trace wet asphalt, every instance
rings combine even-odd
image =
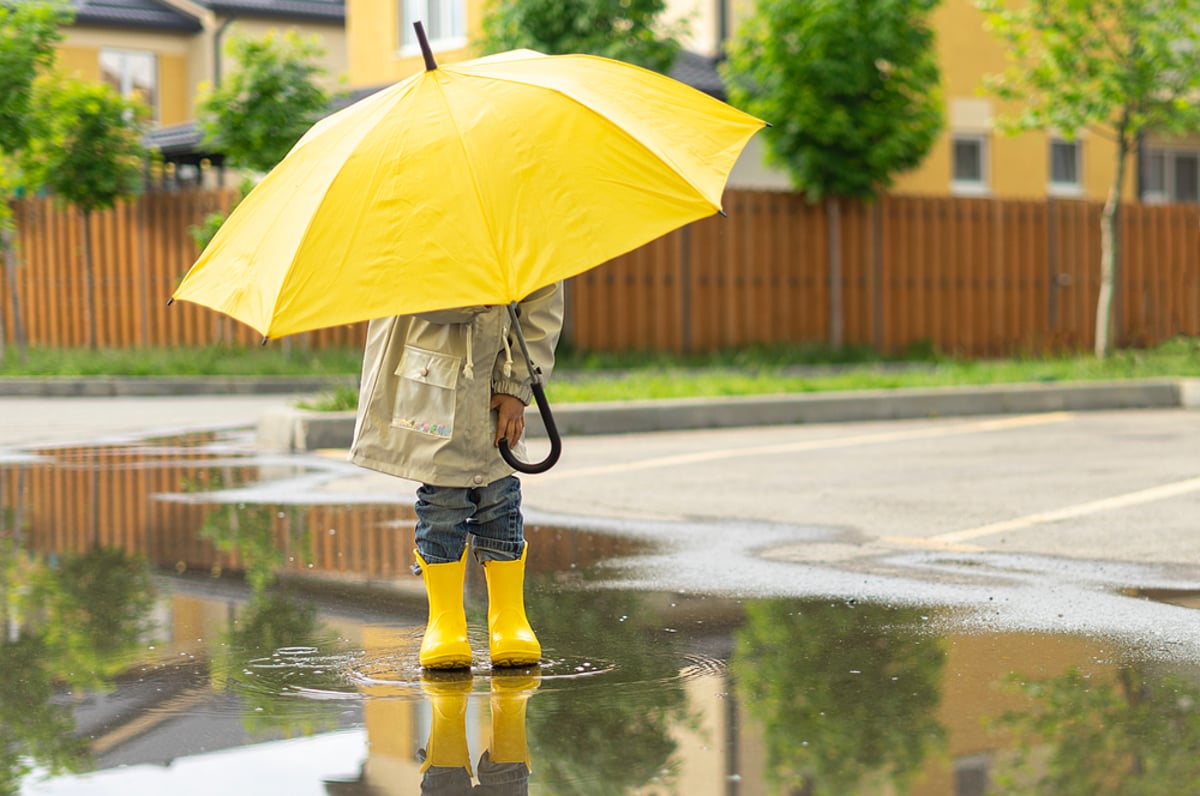
[[[524,477],[527,523],[564,528],[574,527],[655,541],[655,550],[609,564],[611,586],[740,597],[787,596],[949,607],[958,627],[992,630],[1053,631],[1118,637],[1156,656],[1200,660],[1200,623],[1195,622],[1200,580],[1200,411],[1165,409],[1024,414],[566,437],[561,461],[547,474]],[[291,395],[178,397],[0,398],[0,457],[19,457],[36,446],[106,442],[210,428],[252,427],[264,411],[292,401]],[[415,485],[352,467],[337,450],[287,455],[313,465],[303,478],[270,483],[275,499],[410,502]],[[530,457],[539,458],[541,440],[532,440]],[[1174,596],[1166,601],[1141,596],[1149,592]]]

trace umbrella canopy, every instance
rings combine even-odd
[[[719,211],[726,178],[748,140],[764,123],[675,80],[623,62],[585,55],[547,56],[527,49],[429,69],[319,121],[231,213],[172,296],[219,310],[271,337],[381,317],[456,307],[517,302],[537,289],[589,269],[687,223]]]

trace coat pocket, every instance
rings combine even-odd
[[[436,437],[447,438],[452,437],[455,411],[457,382],[462,365],[461,358],[406,345],[395,375],[398,379],[392,425]]]

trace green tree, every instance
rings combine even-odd
[[[1200,86],[1196,57],[1200,44],[1200,31],[1194,22],[1200,17],[1200,3],[1195,0],[1040,0],[1013,2],[1006,0],[979,0],[978,7],[986,14],[988,27],[1006,44],[1012,64],[1006,72],[985,78],[985,87],[999,97],[1020,103],[1019,110],[1000,119],[1006,130],[1053,130],[1071,139],[1084,128],[1115,141],[1114,174],[1104,206],[1101,225],[1101,283],[1096,315],[1095,354],[1104,358],[1112,352],[1114,327],[1113,308],[1117,291],[1119,268],[1118,222],[1127,164],[1144,132],[1176,133],[1195,130],[1200,122],[1200,106],[1194,101]]]
[[[15,338],[23,363],[26,357],[21,311],[16,285],[15,229],[11,203],[22,181],[18,157],[27,148],[32,126],[34,77],[51,67],[55,59],[55,46],[63,37],[62,29],[73,19],[73,11],[69,6],[56,3],[19,3],[0,5],[0,193],[5,199],[0,205],[0,246],[3,250],[0,268],[4,270],[11,310]],[[6,346],[4,308],[0,305],[0,364],[4,359]]]
[[[319,82],[323,75],[320,60],[324,53],[315,37],[305,38],[293,32],[283,34],[273,31],[260,38],[242,35],[230,37],[226,45],[226,53],[238,66],[237,70],[223,78],[218,86],[202,86],[198,107],[198,118],[207,144],[223,153],[229,166],[259,173],[267,172],[281,160],[314,122],[329,110],[331,95]],[[202,225],[192,229],[192,236],[201,248],[207,245],[227,215],[222,213],[209,214]],[[242,198],[251,189],[253,182],[247,179],[239,186]]]
[[[774,125],[763,132],[768,162],[787,169],[795,189],[806,194],[810,201],[826,203],[829,245],[830,343],[839,347],[844,341],[841,292],[840,199],[870,198],[891,185],[894,176],[920,164],[943,129],[943,103],[933,35],[928,19],[939,0],[757,0],[754,12],[743,20],[730,44],[727,61],[721,67],[732,103]]]
[[[668,72],[681,48],[679,37],[686,33],[684,23],[669,25],[660,18],[666,7],[666,0],[490,0],[482,21],[482,34],[476,44],[485,54],[513,49],[526,48],[549,54],[586,53],[625,61],[662,73]]]
[[[32,183],[47,187],[59,200],[78,208],[82,216],[84,232],[81,250],[84,270],[89,345],[94,348],[97,344],[93,265],[90,237],[91,220],[95,212],[111,208],[119,201],[134,197],[142,187],[144,167],[149,153],[141,143],[149,113],[143,102],[123,98],[109,85],[48,76],[35,81],[35,109],[27,161]]]
[[[735,650],[729,667],[749,713],[764,724],[769,780],[783,793],[821,794],[903,792],[930,752],[945,743],[945,730],[936,718],[946,654],[939,640],[911,628],[918,624],[918,610],[771,599],[746,606],[746,623],[735,632]]]
[[[227,43],[226,52],[240,67],[225,77],[219,85],[203,88],[199,106],[199,120],[207,143],[218,148],[234,167],[265,173],[279,162],[314,122],[329,109],[330,95],[318,82],[322,74],[320,59],[324,53],[316,38],[303,38],[293,32],[282,34],[273,31],[262,37],[234,36]]]

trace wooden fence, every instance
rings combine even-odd
[[[755,343],[825,343],[831,338],[831,317],[841,317],[843,341],[893,352],[918,343],[973,356],[1089,348],[1093,339],[1099,268],[1100,205],[1081,201],[887,197],[873,204],[847,203],[841,212],[841,291],[830,291],[826,210],[794,193],[729,191],[724,196],[728,216],[704,219],[570,280],[567,337],[582,350],[652,349],[678,352],[732,347]],[[208,212],[229,206],[231,192],[154,193],[94,218],[91,232],[95,259],[98,344],[107,347],[198,345],[222,341],[254,343],[257,335],[211,311],[180,302],[168,308],[164,302],[197,253],[186,230]],[[1200,335],[1200,208],[1194,205],[1148,206],[1123,207],[1121,238],[1123,265],[1117,311],[1118,339],[1122,345],[1150,344],[1179,334]],[[41,346],[84,346],[87,333],[79,255],[80,219],[41,198],[19,202],[17,217],[22,247],[16,282],[28,341]],[[361,345],[362,323],[298,336],[303,346]],[[15,332],[10,298],[0,284],[0,303],[9,340]],[[841,313],[830,310],[840,292]]]

